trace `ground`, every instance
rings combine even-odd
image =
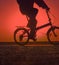
[[[6,43],[0,43],[0,65],[59,65],[59,45],[54,45],[46,43],[40,44],[42,43],[36,44],[38,43],[34,44],[34,42],[32,45],[30,44],[26,46],[19,46],[18,44],[14,43],[10,43],[4,42]],[[36,46],[35,47],[35,45],[36,45]]]

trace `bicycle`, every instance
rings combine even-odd
[[[14,32],[14,39],[16,43],[18,43],[19,45],[26,45],[29,42],[29,39],[32,39],[30,38],[30,28],[26,28],[26,27],[17,27],[17,29],[15,30],[15,32]],[[35,29],[36,33],[38,30],[48,26],[50,26],[50,28],[48,30],[46,35],[47,35],[47,39],[48,39],[49,43],[53,43],[54,44],[56,42],[56,40],[54,40],[54,38],[52,38],[54,36],[57,39],[58,35],[56,34],[56,30],[59,30],[59,27],[55,26],[51,23],[51,19],[49,15],[48,11],[46,11],[48,18],[49,23],[43,25],[42,26],[38,27]],[[54,35],[52,36],[52,35]]]

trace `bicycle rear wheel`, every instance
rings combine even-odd
[[[20,45],[24,45],[28,43],[29,39],[29,35],[28,31],[24,28],[19,28],[15,30],[14,35],[14,39],[16,43]]]
[[[47,33],[47,37],[49,42],[50,43],[54,44],[59,43],[59,27],[55,27],[57,26],[54,27],[49,29]]]

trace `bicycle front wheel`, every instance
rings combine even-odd
[[[59,27],[55,27],[57,26],[54,27],[49,29],[47,33],[47,37],[49,42],[50,43],[54,44],[59,43]]]
[[[18,28],[20,29],[16,29],[14,33],[14,39],[16,43],[20,45],[24,45],[28,43],[29,39],[29,35],[28,31],[24,28]]]

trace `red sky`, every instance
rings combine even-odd
[[[0,42],[10,42],[13,41],[13,35],[16,28],[16,26],[22,26],[23,25],[23,26],[26,26],[27,23],[27,20],[26,18],[25,15],[23,15],[20,12],[18,7],[18,5],[17,3],[16,0],[0,0]],[[54,23],[54,25],[59,26],[59,22],[58,21],[59,21],[59,17],[58,16],[59,16],[59,0],[44,0],[48,6],[50,7],[50,10],[52,14],[53,14],[56,18],[54,18],[50,13],[50,17],[52,18],[52,21]],[[39,11],[36,18],[38,22],[37,22],[37,26],[40,26],[48,22],[48,19],[45,10],[40,7],[38,7],[38,5],[35,4],[34,7],[38,8]],[[46,31],[48,30],[46,28],[43,29],[38,32],[40,37],[43,37],[45,35]],[[42,36],[42,34],[45,34]],[[44,33],[43,31],[45,31]],[[43,33],[41,34],[41,33]],[[53,21],[54,21],[54,22]]]

